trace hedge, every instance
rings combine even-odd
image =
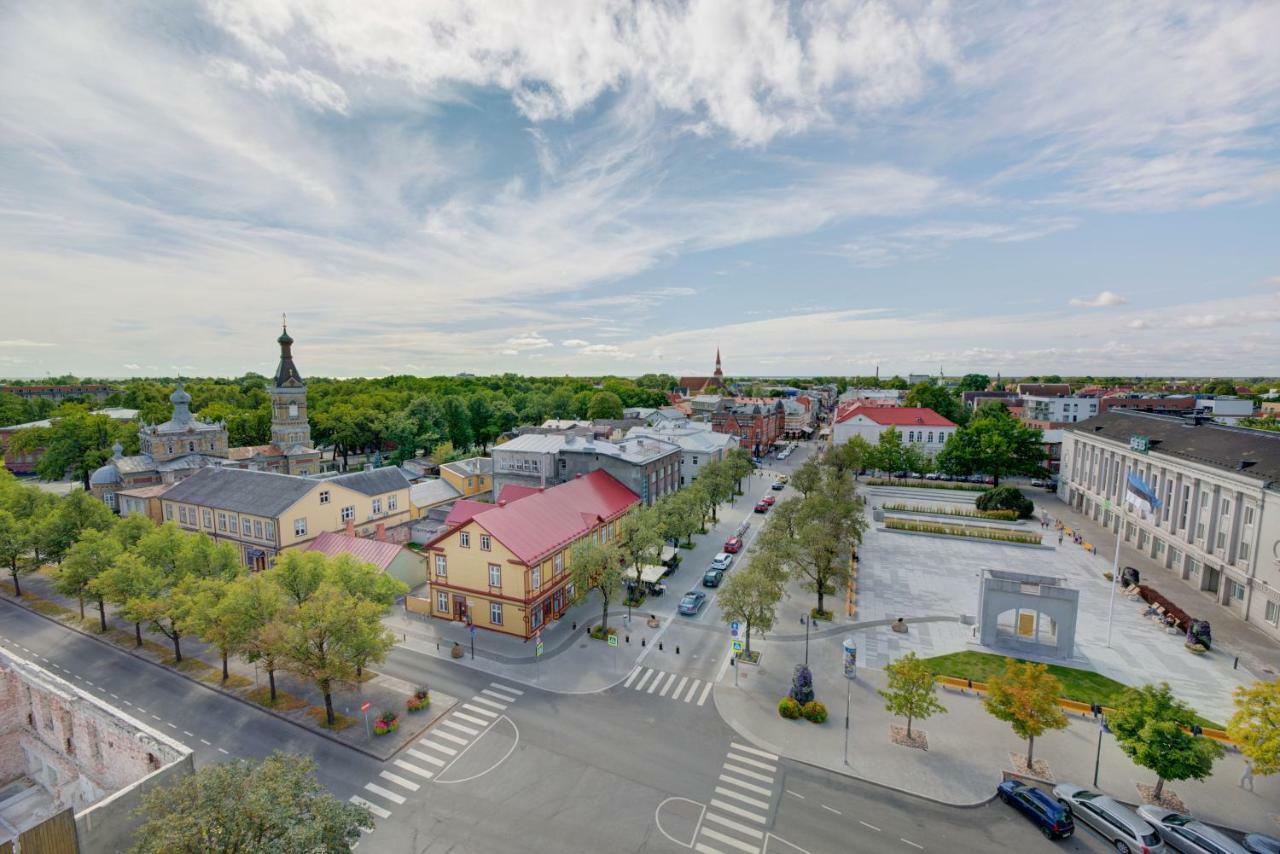
[[[870,486],[893,486],[980,492],[986,491],[990,486],[983,484],[948,481],[932,481],[920,479],[907,479],[876,477],[866,479],[865,483]]]
[[[1005,521],[1017,521],[1018,513],[1013,510],[984,510],[970,509],[966,507],[946,507],[915,504],[909,504],[905,502],[891,502],[881,505],[885,511],[896,511],[986,519]]]
[[[801,705],[795,700],[790,697],[784,697],[779,703],[778,708],[779,714],[784,718],[793,720],[798,719],[801,715]]]
[[[1042,543],[1042,535],[1038,533],[1000,530],[992,528],[974,527],[955,524],[909,520],[891,517],[885,519],[885,527],[891,529],[989,540],[1022,544],[1038,545]]]

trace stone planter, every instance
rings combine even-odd
[[[451,657],[456,659],[464,657],[465,652],[463,646],[459,643],[455,642],[450,651]]]

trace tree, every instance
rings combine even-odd
[[[641,505],[634,508],[618,521],[618,545],[635,574],[634,578],[637,591],[640,587],[643,566],[656,563],[660,555],[663,542],[662,522],[659,510],[654,506]]]
[[[727,575],[716,596],[716,600],[721,609],[721,618],[726,623],[737,621],[743,623],[746,655],[750,658],[751,652],[750,642],[753,631],[767,632],[773,628],[777,605],[785,593],[785,572],[780,568],[772,555],[756,553],[747,568]]]
[[[843,444],[832,446],[827,453],[827,464],[840,471],[849,472],[854,475],[855,481],[861,471],[872,466],[872,459],[874,455],[874,447],[862,435],[855,435]]]
[[[608,609],[611,598],[621,583],[623,575],[623,555],[615,542],[599,543],[584,539],[573,546],[570,553],[570,570],[575,588],[580,591],[594,589],[599,592],[602,603],[601,633],[607,633]]]
[[[755,467],[748,452],[740,448],[735,448],[728,451],[723,458],[726,469],[736,484],[738,495],[743,493],[743,481],[754,472]]]
[[[58,502],[52,515],[43,520],[38,535],[47,559],[59,562],[85,530],[92,529],[103,531],[111,530],[117,520],[108,507],[89,493],[79,490],[74,490]]]
[[[815,454],[805,461],[790,477],[790,485],[804,496],[807,496],[818,488],[821,484],[823,472],[823,460]]]
[[[142,537],[154,530],[157,525],[147,516],[134,512],[120,519],[111,530],[112,534],[124,549],[133,548]]]
[[[990,385],[991,381],[988,375],[975,373],[971,373],[963,376],[959,382],[958,388],[961,392],[968,391],[982,391],[987,389]]]
[[[663,497],[655,506],[658,508],[663,536],[677,542],[683,541],[690,547],[692,543],[692,535],[701,528],[700,512],[701,508],[699,499],[687,488]]]
[[[732,474],[722,461],[714,461],[704,466],[696,479],[696,483],[701,489],[700,496],[709,510],[713,522],[717,520],[717,514],[718,506],[732,499],[736,489],[736,482]]]
[[[964,410],[959,398],[948,389],[931,381],[925,381],[912,386],[905,396],[904,401],[907,406],[927,408],[958,424],[963,424],[967,419],[967,414]]]
[[[137,830],[132,854],[204,854],[210,852],[249,854],[307,854],[350,850],[362,830],[374,828],[368,809],[335,798],[315,778],[316,763],[311,757],[277,752],[258,763],[242,759],[207,765],[192,774],[146,792],[139,812],[146,820]]]
[[[10,449],[15,452],[44,450],[36,466],[37,475],[46,480],[61,480],[68,474],[81,481],[83,488],[88,491],[90,474],[112,457],[112,445],[118,441],[129,450],[137,452],[138,442],[133,424],[119,422],[105,415],[89,413],[85,407],[66,407],[67,413],[52,420],[50,426],[30,428],[16,432],[10,441]]]
[[[141,626],[145,619],[140,606],[159,582],[158,572],[134,551],[125,551],[115,559],[112,565],[92,582],[91,587],[94,593],[117,607],[120,613],[135,624],[136,647],[141,647],[143,643]]]
[[[1034,513],[1034,503],[1023,494],[1017,487],[1007,486],[1001,486],[986,490],[979,494],[975,501],[976,509],[984,511],[1011,510],[1017,513],[1019,518],[1030,518]]]
[[[1066,728],[1068,722],[1058,703],[1062,690],[1061,682],[1047,670],[1047,665],[1006,659],[1005,670],[987,680],[988,694],[984,701],[987,710],[996,718],[1010,723],[1015,733],[1028,741],[1026,760],[1028,768],[1032,767],[1034,739],[1049,730]]]
[[[1203,779],[1211,773],[1214,761],[1222,755],[1223,749],[1216,741],[1191,734],[1188,729],[1198,721],[1195,714],[1183,703],[1174,697],[1167,683],[1125,690],[1108,723],[1122,751],[1136,764],[1154,772],[1158,775],[1153,797],[1159,800],[1165,780]]]
[[[478,394],[470,397],[467,403],[470,421],[475,438],[480,443],[482,451],[487,448],[488,443],[496,437],[498,431],[494,429],[494,410],[487,398],[482,395]]]
[[[278,668],[278,655],[281,643],[280,626],[276,621],[287,605],[285,594],[275,582],[264,573],[255,573],[236,579],[227,589],[222,606],[244,614],[248,622],[247,631],[240,649],[241,654],[252,663],[260,662],[268,677],[270,702],[274,704],[277,698],[275,675]]]
[[[470,411],[462,398],[454,396],[444,398],[442,409],[442,415],[444,434],[448,440],[456,448],[467,448],[471,446],[474,434]]]
[[[0,509],[0,559],[9,569],[17,598],[22,596],[19,576],[36,569],[38,564],[25,560],[30,544],[32,526],[29,521],[19,519],[7,510]]]
[[[588,420],[609,419],[615,420],[624,418],[623,403],[619,396],[611,392],[601,391],[591,396],[586,412],[586,416]]]
[[[1258,682],[1251,686],[1238,686],[1234,693],[1235,710],[1228,724],[1227,733],[1243,753],[1252,763],[1255,771],[1261,775],[1280,773],[1280,679],[1268,682]]]
[[[946,712],[946,708],[937,700],[935,675],[926,662],[918,658],[914,652],[910,652],[886,666],[887,688],[878,692],[886,701],[886,709],[892,714],[907,718],[907,737],[911,737],[913,719],[924,720],[938,713]]]
[[[203,640],[216,648],[221,656],[223,684],[229,679],[229,655],[240,653],[246,646],[255,628],[255,615],[245,610],[243,600],[230,597],[230,592],[235,582],[212,578],[198,582],[192,594],[193,606],[189,623],[192,631]]]
[[[908,470],[903,445],[902,435],[895,427],[889,427],[880,434],[876,445],[872,446],[869,463],[872,468],[890,473]]]
[[[55,583],[55,588],[64,595],[77,596],[80,612],[80,620],[84,620],[84,599],[87,594],[95,600],[99,611],[101,631],[105,633],[107,629],[104,596],[94,586],[94,581],[112,566],[124,549],[114,536],[94,529],[87,529],[69,551],[61,564]]]
[[[1041,429],[1027,425],[1010,415],[1007,410],[984,407],[967,426],[959,428],[948,440],[938,457],[938,463],[943,470],[956,476],[979,473],[993,476],[997,486],[1001,477],[1012,475],[1035,475],[1043,472],[1046,459]]]

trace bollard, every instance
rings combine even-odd
[[[641,645],[642,647],[646,646],[646,641],[643,637],[641,640]]]
[[[663,651],[664,647],[663,642],[660,641],[659,644],[659,650],[662,651]]]
[[[585,633],[589,636],[591,630],[589,626],[588,627],[584,627],[584,629]]]
[[[1233,663],[1233,670],[1238,669],[1239,656],[1236,656]]]
[[[675,649],[675,654],[678,655],[680,654],[680,647],[677,645]]]
[[[629,644],[630,642],[630,640],[629,635],[626,635],[625,638],[625,643]]]
[[[577,626],[575,620],[572,624],[572,630],[575,631],[576,631]]]

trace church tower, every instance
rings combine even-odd
[[[722,370],[720,350],[717,346],[715,365],[713,376],[717,379],[722,379],[723,374]]]
[[[287,323],[284,323],[281,334],[277,340],[280,346],[281,353],[271,392],[272,411],[271,442],[287,454],[298,445],[310,449],[311,439],[308,417],[305,383],[292,359],[291,351],[292,339],[287,331]]]

